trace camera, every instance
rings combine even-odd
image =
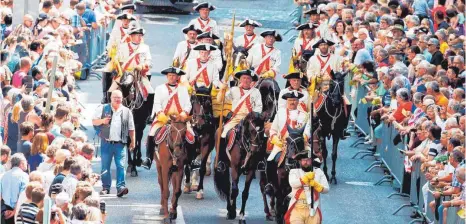
[[[101,201],[100,204],[100,210],[102,214],[105,214],[106,212],[106,205],[105,201]]]
[[[25,76],[23,80],[25,87],[26,85],[26,93],[28,94],[32,92],[33,91],[34,81],[32,76],[26,76],[26,78]]]

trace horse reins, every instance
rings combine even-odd
[[[168,125],[168,134],[169,132],[170,134],[173,127],[176,132],[176,134],[175,141],[170,141],[173,139],[169,136],[167,139],[167,141],[166,146],[167,146],[169,150],[168,150],[171,156],[173,161],[173,165],[176,165],[177,158],[176,155],[174,155],[175,146],[179,146],[182,147],[184,146],[184,142],[181,136],[182,131],[186,131],[186,127],[179,129],[171,125]],[[172,145],[172,144],[177,142],[179,138],[181,139],[181,143],[180,143],[176,145]],[[176,123],[182,123],[180,122],[173,122]]]

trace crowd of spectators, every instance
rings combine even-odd
[[[81,43],[85,32],[105,26],[116,17],[118,10],[124,2],[120,1],[88,0],[70,0],[67,6],[62,0],[41,0],[37,18],[26,14],[18,25],[13,25],[13,0],[1,0],[0,5],[0,34],[1,38],[0,87],[0,141],[1,153],[0,178],[2,223],[43,223],[44,203],[49,197],[53,202],[50,218],[52,223],[105,223],[105,206],[93,186],[102,176],[93,172],[91,162],[95,153],[95,146],[87,142],[87,135],[80,128],[82,107],[75,89],[75,79],[79,77],[83,65],[73,47]],[[55,58],[57,60],[56,71],[52,72]],[[55,82],[51,83],[53,74]],[[51,108],[46,108],[49,103]]]

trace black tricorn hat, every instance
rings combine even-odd
[[[334,42],[331,41],[323,38],[321,38],[318,42],[313,45],[313,48],[318,48],[320,44],[328,44],[328,46],[330,46],[334,45]]]
[[[206,2],[202,2],[204,3],[199,3],[198,5],[193,8],[196,11],[198,11],[203,8],[207,8],[211,11],[215,10],[216,8],[216,7],[212,5],[213,4]]]
[[[178,74],[176,75],[180,76],[187,74],[182,69],[175,67],[171,67],[173,66],[169,67],[161,71],[161,74],[167,75],[167,74],[171,73]]]
[[[263,32],[262,31],[261,36],[265,38],[265,37],[271,35],[269,36],[274,36],[276,41],[279,42],[281,42],[283,39],[281,35],[275,30],[268,30]]]
[[[286,99],[284,100],[291,99],[299,99],[303,97],[304,95],[301,93],[295,90],[292,91],[284,94],[283,93],[282,99]]]
[[[239,79],[240,79],[241,76],[246,75],[251,77],[253,81],[258,81],[258,77],[255,73],[254,71],[247,69],[249,70],[242,70],[235,73],[235,77]]]

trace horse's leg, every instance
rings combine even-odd
[[[322,151],[323,165],[324,163],[323,170],[325,175],[328,180],[327,167],[327,160],[328,152],[326,144],[326,138],[324,137],[320,137],[320,147]]]
[[[205,135],[202,140],[201,143],[202,143],[200,148],[201,152],[201,165],[199,171],[199,183],[197,191],[198,191],[197,195],[196,196],[197,199],[202,199],[204,198],[203,189],[203,183],[206,172],[206,164],[211,152],[211,147],[212,143],[211,139],[213,139],[213,135]]]
[[[264,205],[264,212],[266,215],[266,220],[271,221],[272,221],[272,216],[270,213],[269,207],[268,204],[267,196],[265,192],[265,187],[267,183],[267,179],[266,174],[265,172],[260,172],[260,190],[261,192]]]
[[[162,143],[159,151],[160,155],[159,159],[161,163],[161,171],[163,171],[157,175],[162,175],[162,207],[164,215],[164,219],[168,219],[169,218],[168,207],[168,201],[170,193],[169,187],[170,175],[170,168],[172,165],[171,157],[168,153],[169,148],[166,148],[166,141],[162,142]]]
[[[283,224],[284,222],[284,216],[287,210],[287,206],[285,205],[284,204],[285,198],[287,194],[287,190],[288,186],[289,186],[287,176],[288,178],[287,172],[283,166],[282,168],[278,168],[277,173],[278,175],[277,180],[278,186],[274,189],[276,189],[276,199],[277,197],[276,204],[276,223],[279,224]]]
[[[235,144],[231,150],[231,194],[230,196],[231,206],[228,210],[228,213],[227,218],[230,219],[235,219],[236,217],[236,199],[239,193],[239,178],[241,173],[240,172],[241,160],[240,149],[238,144]]]
[[[244,188],[242,194],[242,203],[240,213],[239,223],[242,224],[246,224],[245,217],[245,210],[247,199],[248,199],[250,186],[254,177],[255,173],[255,169],[256,169],[255,165],[257,165],[257,161],[256,163],[252,164],[251,168],[248,171],[248,173],[246,177]],[[253,159],[255,158],[250,158]]]
[[[162,166],[159,160],[160,159],[156,157],[158,156],[154,156],[155,164],[156,162],[157,176],[159,185],[161,194],[163,194],[164,189],[163,186],[162,170]],[[164,215],[163,202],[163,197],[161,197],[160,200],[160,204],[162,207],[159,212],[159,215]]]
[[[170,220],[173,220],[177,218],[177,212],[178,200],[182,192],[181,189],[182,182],[183,176],[183,162],[180,162],[181,158],[178,163],[178,171],[173,173],[172,182],[173,192],[174,194],[171,199],[172,206],[169,214]]]
[[[184,172],[185,176],[186,180],[185,178],[185,183],[183,191],[185,193],[190,193],[191,191],[191,179],[190,181],[191,176],[191,172],[189,171],[191,171],[190,164],[189,166],[188,164],[184,166]]]
[[[143,133],[146,126],[145,121],[146,120],[143,120],[138,122],[142,122],[136,126],[136,146],[134,150],[135,165],[139,167],[140,165],[141,167],[142,160],[142,156],[141,152],[142,144]]]
[[[338,138],[338,135],[335,135],[331,138],[333,138],[332,153],[332,168],[331,175],[332,175],[330,180],[329,181],[331,185],[333,182],[333,180],[335,184],[337,184],[336,173],[336,165],[338,150],[338,146],[340,138]]]

